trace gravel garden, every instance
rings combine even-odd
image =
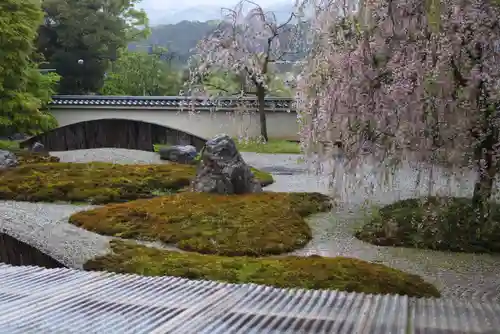
[[[165,275],[239,283],[254,283],[286,288],[333,289],[371,293],[394,293],[420,297],[452,297],[500,301],[498,233],[483,236],[482,240],[467,239],[464,233],[456,233],[467,218],[469,203],[467,190],[446,201],[442,197],[421,198],[411,190],[412,174],[405,170],[399,174],[401,190],[377,194],[378,205],[367,212],[362,203],[365,195],[356,193],[349,205],[332,201],[328,196],[328,180],[324,177],[308,174],[307,167],[298,155],[241,153],[254,174],[258,187],[264,187],[264,192],[224,195],[194,191],[192,186],[200,173],[199,164],[178,164],[159,159],[157,153],[116,149],[96,149],[76,151],[41,153],[14,150],[20,165],[0,171],[0,210],[5,220],[3,230],[75,268],[147,275]],[[449,233],[436,234],[429,222],[429,212],[438,212],[440,226],[448,226]]]
[[[240,283],[255,283],[287,288],[332,289],[370,293],[388,293],[422,297],[439,297],[440,293],[436,287],[417,275],[379,264],[344,256],[333,257],[299,253],[314,244],[315,230],[309,219],[322,212],[328,213],[331,209],[331,198],[317,192],[254,192],[238,194],[225,195],[193,190],[190,184],[195,183],[201,171],[196,165],[140,161],[134,164],[120,164],[108,159],[94,159],[100,161],[80,163],[75,151],[57,154],[61,159],[41,153],[16,152],[20,165],[0,171],[0,198],[15,218],[15,211],[34,206],[52,211],[59,210],[58,225],[71,230],[73,235],[80,231],[86,237],[93,235],[107,241],[108,247],[87,258],[81,267],[87,270],[100,270],[147,275],[166,275]],[[253,169],[257,188],[270,186],[280,181],[264,171]],[[150,152],[136,152],[132,155],[137,159],[139,155]],[[35,203],[23,205],[24,200]]]

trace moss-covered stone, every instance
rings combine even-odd
[[[56,202],[61,201],[100,204],[120,202],[142,198],[149,198],[168,193],[175,192],[189,185],[196,174],[196,166],[173,164],[145,165],[123,165],[107,163],[56,163],[57,158],[42,154],[22,152],[18,156],[21,162],[20,166],[0,172],[0,199],[6,200]],[[272,182],[272,175],[259,171],[257,178],[264,186]],[[45,161],[46,163],[34,163],[39,161]]]
[[[184,250],[232,256],[237,255],[257,256],[271,254],[278,254],[294,250],[304,246],[311,238],[311,231],[303,216],[329,209],[330,201],[328,197],[320,194],[295,193],[276,193],[270,192],[244,195],[215,195],[203,193],[183,193],[146,200],[139,200],[121,204],[109,205],[91,210],[76,213],[70,217],[70,223],[100,234],[132,239],[138,239],[173,244]]]
[[[380,246],[396,246],[464,252],[500,252],[500,204],[494,203],[488,203],[489,218],[479,232],[475,223],[477,215],[472,206],[472,202],[470,198],[428,197],[426,198],[416,198],[399,201],[376,210],[365,225],[355,234],[357,238]]]
[[[112,244],[113,253],[88,261],[84,266],[85,270],[96,270],[152,276],[174,276],[200,280],[211,280],[235,283],[252,283],[268,285],[283,288],[328,289],[335,289],[353,292],[381,294],[398,294],[419,297],[439,297],[440,293],[434,286],[426,282],[420,277],[381,265],[350,258],[340,257],[335,258],[309,257],[255,258],[247,257],[225,257],[214,255],[204,255],[189,253],[182,253],[152,248],[129,242],[114,240]]]

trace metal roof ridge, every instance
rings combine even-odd
[[[45,269],[33,266],[14,266],[0,263],[0,301],[3,311],[0,315],[0,333],[18,334],[33,333],[118,333],[122,334],[151,333],[203,333],[210,334],[243,333],[369,333],[373,334],[430,332],[435,333],[493,333],[500,328],[500,304],[496,302],[483,302],[471,300],[426,298],[414,298],[396,295],[378,295],[331,290],[284,289],[254,284],[238,284],[164,276],[151,277],[131,274],[75,270],[69,268]]]
[[[190,108],[201,109],[234,108],[242,106],[246,106],[252,108],[257,108],[258,102],[255,97],[245,97],[241,98],[233,97],[214,97],[182,96],[111,96],[89,95],[54,95],[48,106],[67,106],[76,107],[80,106],[111,107],[144,108],[150,107],[163,108],[167,107],[174,108]],[[295,99],[291,98],[267,97],[264,104],[267,110],[292,112],[296,105]]]
[[[124,96],[90,95],[54,95],[51,99],[66,100],[170,100],[174,101],[179,100],[185,101],[189,100],[212,101],[226,100],[229,101],[255,101],[257,97],[209,97],[187,96]],[[266,97],[266,102],[279,101],[285,101],[290,102],[295,100],[294,98],[278,97]]]

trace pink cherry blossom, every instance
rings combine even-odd
[[[223,19],[213,33],[200,41],[194,51],[194,55],[190,60],[190,79],[188,83],[188,92],[191,96],[200,95],[214,99],[218,96],[210,96],[203,88],[201,84],[206,76],[212,72],[237,74],[242,79],[242,88],[239,97],[252,96],[257,99],[261,124],[261,135],[267,141],[267,128],[264,110],[264,100],[268,92],[271,72],[276,63],[281,60],[285,60],[287,55],[294,50],[296,27],[292,22],[296,15],[292,14],[286,22],[278,22],[273,12],[266,12],[258,5],[251,1],[243,0],[233,9],[223,9]]]
[[[340,138],[344,145],[345,163],[348,168],[355,168],[363,162],[368,142],[371,152],[370,158],[384,170],[388,162],[392,166],[408,161],[420,164],[444,164],[457,173],[464,167],[477,169],[479,176],[475,191],[475,199],[489,197],[498,166],[499,148],[500,54],[500,7],[491,0],[421,0],[369,1],[361,2],[361,8],[352,0],[331,0],[327,1],[310,1],[301,3],[302,8],[309,8],[309,15],[312,19],[310,32],[311,50],[298,84],[297,101],[300,114],[302,144],[307,153],[316,152],[317,140],[332,140]]]

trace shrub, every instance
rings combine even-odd
[[[416,198],[399,201],[383,207],[372,215],[368,223],[361,228],[356,234],[357,238],[377,245],[388,246],[397,246],[466,252],[500,252],[500,205],[496,203],[488,203],[489,218],[485,229],[483,225],[482,233],[477,233],[476,226],[470,223],[476,219],[470,198],[429,197],[427,198]]]

